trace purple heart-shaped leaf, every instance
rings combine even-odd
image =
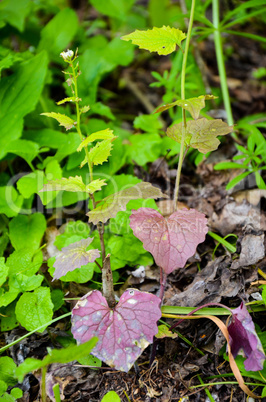
[[[95,335],[99,339],[97,344],[94,348],[91,353],[106,363],[110,366],[120,370],[128,372],[142,352],[153,341],[153,337],[158,333],[157,322],[161,316],[160,304],[161,300],[155,295],[133,289],[128,289],[123,294],[114,309],[110,309],[106,300],[99,291],[95,290],[87,294],[77,303],[72,312],[72,332],[74,337],[78,343],[84,343]]]
[[[130,217],[130,225],[135,236],[143,242],[143,247],[152,254],[155,260],[156,264],[162,268],[168,274],[178,268],[184,267],[188,258],[194,255],[197,245],[204,241],[206,233],[208,232],[207,224],[207,220],[203,214],[193,209],[188,210],[186,209],[179,210],[170,215],[166,220],[159,212],[150,208],[141,208],[133,211]]]

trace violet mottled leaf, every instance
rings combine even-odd
[[[158,297],[152,294],[139,291],[135,289],[128,289],[123,294],[114,309],[110,309],[106,300],[99,291],[95,290],[87,294],[77,303],[72,312],[72,334],[79,344],[88,341],[92,336],[97,336],[98,342],[91,353],[103,361],[110,366],[120,370],[128,372],[136,360],[147,346],[153,341],[153,336],[157,335],[158,329],[156,323],[160,319],[161,315],[160,305],[161,301]]]
[[[56,260],[54,264],[54,268],[55,268],[53,280],[58,279],[65,275],[69,272],[81,267],[82,266],[93,262],[100,257],[100,251],[97,249],[93,249],[86,251],[87,248],[94,239],[89,237],[88,239],[83,239],[68,246],[62,248],[61,252],[56,256]]]
[[[228,330],[230,337],[230,344],[232,353],[234,357],[242,350],[247,358],[244,363],[246,371],[258,371],[263,369],[264,360],[266,359],[262,346],[261,342],[255,330],[255,327],[251,317],[247,310],[246,305],[242,302],[240,306],[233,310],[232,323],[228,326]]]
[[[166,219],[158,212],[150,208],[142,208],[132,211],[130,218],[130,225],[135,236],[143,242],[143,247],[152,254],[157,265],[159,266],[168,274],[178,268],[184,267],[188,258],[194,255],[197,245],[204,241],[206,233],[208,232],[207,224],[207,220],[203,214],[193,209],[188,210],[184,209],[176,211]]]

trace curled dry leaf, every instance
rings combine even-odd
[[[55,271],[53,280],[58,279],[63,276],[67,274],[67,273],[87,264],[93,262],[100,257],[100,251],[97,249],[93,249],[86,251],[87,248],[94,239],[90,237],[86,239],[83,239],[68,246],[62,248],[61,252],[56,256],[56,260],[54,264]]]
[[[161,300],[156,296],[145,292],[141,292],[135,289],[128,289],[123,294],[114,309],[110,309],[106,300],[99,291],[95,290],[85,295],[76,305],[72,312],[72,332],[74,337],[78,343],[83,343],[96,335],[99,341],[91,353],[103,361],[110,366],[120,370],[128,372],[143,350],[153,341],[153,337],[158,333],[157,322],[161,316],[160,304]]]
[[[243,301],[240,306],[233,311],[232,319],[232,323],[228,326],[228,330],[230,337],[230,344],[232,353],[235,358],[241,349],[247,358],[244,363],[246,371],[258,371],[263,369],[263,365],[266,358],[263,349],[261,342],[255,330],[255,327],[251,317]]]
[[[150,208],[141,208],[138,210],[133,210],[130,219],[130,225],[135,236],[143,242],[143,247],[152,254],[155,260],[156,264],[162,268],[168,274],[178,268],[184,267],[188,258],[194,255],[197,245],[204,241],[206,233],[208,232],[207,224],[207,220],[204,215],[193,209],[188,210],[184,209],[176,211],[166,219],[158,212]]]

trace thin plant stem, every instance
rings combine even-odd
[[[104,239],[104,226],[100,221],[97,225],[97,228],[99,235],[101,247],[102,259],[102,269],[101,267],[102,275],[102,279],[103,295],[106,299],[110,308],[115,306],[116,303],[115,300],[113,284],[113,279],[110,262],[110,256],[106,256],[105,246]],[[83,136],[80,127],[80,111],[78,99],[78,92],[77,79],[78,75],[76,71],[78,65],[74,66],[72,62],[70,65],[72,70],[73,78],[74,90],[74,94],[77,99],[75,103],[76,105],[76,115],[77,117],[76,128],[82,142],[83,140]],[[90,159],[88,149],[86,145],[85,152],[86,158],[90,174],[90,181],[93,182],[93,165]],[[95,199],[93,194],[89,194],[93,205],[93,209],[96,209],[96,204]]]
[[[162,305],[163,301],[163,297],[164,295],[166,282],[167,276],[163,269],[160,266],[160,287],[159,296],[158,296],[161,300],[161,304],[159,305]]]
[[[53,389],[55,400],[57,402],[61,402],[60,392],[60,388],[58,383],[55,385],[54,385]]]
[[[221,37],[219,17],[219,0],[212,0],[212,12],[213,16],[214,36],[215,51],[216,55],[219,74],[220,78],[222,94],[225,108],[227,116],[227,121],[229,125],[233,125],[234,123],[231,106],[228,88],[227,84],[226,73],[223,55],[222,39]]]
[[[42,369],[42,376],[41,393],[41,398],[42,402],[46,402],[46,383],[45,379],[46,381],[47,366],[44,366]]]
[[[196,0],[192,0],[190,14],[190,18],[188,28],[187,36],[184,53],[183,58],[181,76],[181,99],[185,101],[185,81],[186,67],[189,47],[192,29],[194,16],[195,6]],[[176,178],[174,194],[174,206],[175,212],[177,209],[177,205],[179,188],[180,182],[181,172],[184,155],[185,148],[184,143],[185,143],[186,121],[186,114],[185,109],[182,109],[182,133],[181,146],[180,150],[178,166]]]

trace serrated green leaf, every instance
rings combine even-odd
[[[208,120],[205,118],[200,118],[202,119],[188,121],[185,134],[185,146],[194,148],[205,154],[218,148],[220,141],[216,137],[220,135],[224,135],[228,134],[233,131],[234,127],[229,125],[221,120],[222,119]],[[182,138],[182,123],[178,123],[168,128],[166,132],[167,136],[180,143]]]
[[[78,102],[82,100],[81,98],[75,97],[69,97],[65,98],[55,104],[59,105],[63,104],[67,102]]]
[[[9,226],[9,232],[10,240],[15,250],[29,248],[33,250],[37,250],[40,246],[40,243],[45,231],[46,227],[46,220],[44,216],[40,213],[35,213],[29,216],[25,215],[19,215],[11,220]]]
[[[112,140],[103,140],[102,142],[98,142],[94,147],[90,149],[89,153],[89,157],[91,162],[93,165],[97,165],[102,164],[102,163],[107,161],[109,156],[110,156],[112,148]]]
[[[52,112],[48,112],[50,113],[41,113],[41,115],[42,115],[53,118],[59,122],[59,125],[65,127],[66,130],[68,130],[74,127],[74,120],[67,116],[63,114]]]
[[[83,113],[85,113],[90,110],[90,106],[88,104],[87,106],[83,106],[80,110],[81,115]]]
[[[49,365],[53,363],[67,363],[80,358],[85,355],[89,354],[96,344],[99,338],[93,337],[88,341],[80,345],[72,345],[64,349],[55,349],[51,350],[49,354],[42,360],[38,360],[33,358],[27,358],[20,366],[16,368],[15,372],[20,382],[22,382],[25,375],[26,374],[33,371]]]
[[[23,127],[23,117],[32,111],[33,111],[37,103],[43,87],[47,68],[47,56],[45,52],[42,52],[28,61],[22,63],[15,73],[2,79],[1,81],[0,98],[0,130],[1,134],[0,139],[0,159],[6,154],[5,150],[11,141],[18,139],[21,135]]]
[[[117,212],[126,210],[126,206],[129,201],[133,199],[146,199],[151,198],[155,199],[160,198],[167,198],[167,196],[162,193],[160,189],[153,186],[149,183],[145,182],[141,182],[132,187],[122,190],[114,194],[110,195],[102,200],[102,204],[91,211],[87,215],[89,216],[89,220],[95,224],[99,222],[99,221],[106,222],[108,219],[116,216]]]
[[[102,187],[103,186],[107,185],[107,183],[105,183],[105,179],[95,179],[97,180],[93,180],[90,184],[86,185],[86,192],[92,194],[97,191],[99,191]]]
[[[83,182],[83,180],[81,176],[74,176],[76,177],[63,178],[55,180],[51,180],[46,184],[43,187],[39,192],[52,191],[60,191],[81,192],[85,192],[86,190],[86,186]]]
[[[198,119],[200,114],[201,108],[202,110],[205,106],[205,100],[217,99],[216,98],[218,97],[211,95],[201,95],[201,96],[184,100],[179,100],[162,106],[156,109],[155,113],[158,113],[169,109],[175,106],[179,106],[189,111],[189,112],[194,119]]]
[[[18,301],[16,307],[16,316],[21,325],[29,331],[31,331],[48,322],[52,320],[53,314],[53,305],[51,301],[50,289],[46,287],[40,287],[31,293],[27,292],[22,295]],[[43,332],[45,328],[40,331]]]
[[[77,150],[78,152],[82,150],[83,148],[87,146],[91,143],[96,140],[109,140],[117,138],[113,135],[113,130],[112,130],[108,128],[107,129],[96,132],[90,135],[84,140],[82,142],[78,147]]]
[[[141,49],[145,49],[151,52],[156,52],[160,55],[167,55],[171,53],[176,50],[176,46],[179,46],[181,49],[181,41],[187,37],[181,30],[167,26],[164,26],[160,28],[154,27],[152,30],[142,31],[137,30],[130,34],[122,36],[121,40],[122,39],[127,41],[132,40],[132,43],[138,45]]]
[[[6,280],[7,279],[9,267],[5,264],[5,259],[6,258],[2,257],[0,259],[0,286],[2,286]]]

